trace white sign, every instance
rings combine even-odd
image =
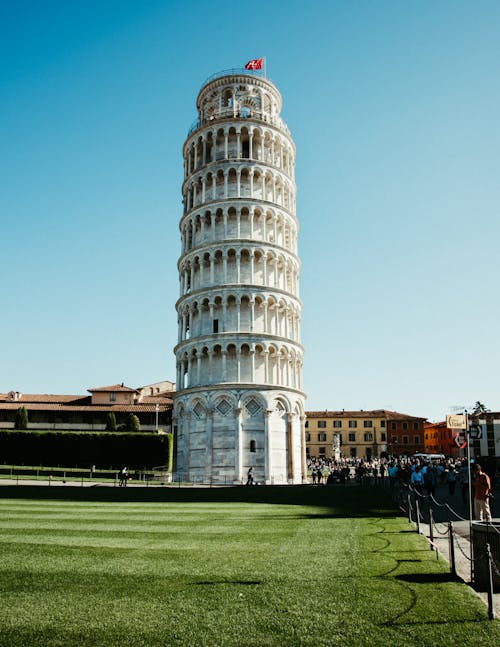
[[[453,439],[456,444],[459,448],[463,448],[467,445],[467,441],[464,433],[456,433],[453,435]]]
[[[451,415],[446,415],[446,424],[448,429],[466,429],[467,427],[466,417],[465,414],[455,414]]]

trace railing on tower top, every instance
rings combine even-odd
[[[238,110],[235,111],[232,107],[228,108],[224,108],[213,114],[208,118],[195,120],[188,131],[188,136],[193,132],[202,126],[224,118],[245,119],[247,118],[259,120],[277,127],[284,131],[291,136],[290,130],[283,120],[279,117],[274,117],[266,113],[262,113],[261,111],[252,111],[247,114],[242,114],[242,112]]]
[[[230,69],[224,70],[216,73],[207,78],[204,82],[202,87],[208,83],[218,78],[231,75],[240,75],[242,74],[252,76],[257,76],[265,79],[271,82],[270,79],[267,78],[263,69],[259,70],[251,70],[244,68],[232,68]]]

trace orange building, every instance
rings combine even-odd
[[[440,422],[432,423],[428,422],[424,423],[424,444],[426,453],[441,454],[448,456],[456,457],[459,456],[460,452],[459,448],[455,442],[453,437],[456,432],[453,430],[447,428],[445,420]]]

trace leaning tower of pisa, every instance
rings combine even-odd
[[[178,342],[175,348],[177,378],[173,417],[176,440],[177,471],[182,478],[196,482],[245,483],[250,466],[257,482],[281,484],[302,482],[305,475],[304,396],[302,388],[303,349],[300,342],[301,306],[299,295],[300,262],[297,251],[296,189],[294,179],[295,147],[287,126],[280,117],[282,98],[275,85],[262,75],[244,70],[233,70],[212,76],[202,87],[196,101],[198,116],[184,144],[183,214],[180,221],[181,253],[178,262],[180,296],[176,304],[178,319]]]

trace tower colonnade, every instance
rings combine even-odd
[[[188,179],[185,184],[184,209],[185,213],[196,207],[215,201],[230,198],[246,198],[255,199],[276,204],[286,209],[295,210],[296,200],[292,182],[280,171],[259,166],[251,166],[247,164],[231,164],[230,166],[207,169]]]
[[[229,245],[202,250],[186,255],[179,263],[180,290],[181,296],[197,290],[220,285],[241,285],[248,284],[280,289],[294,293],[298,292],[299,270],[297,259],[282,250],[278,250],[259,247],[248,247],[243,244],[239,246]]]
[[[300,261],[298,254],[298,221],[296,216],[295,145],[280,115],[282,100],[277,88],[267,79],[247,71],[214,76],[202,87],[197,98],[198,119],[183,145],[184,179],[182,186],[183,210],[179,225],[182,250],[178,262],[180,296],[176,304],[179,340],[175,348],[177,380],[173,414],[177,469],[184,479],[244,483],[246,471],[253,466],[255,480],[271,483],[301,483],[305,477],[304,395],[302,382],[301,303],[299,295]]]
[[[194,338],[219,333],[256,333],[284,338],[296,343],[300,343],[300,322],[301,305],[298,300],[277,292],[237,292],[229,288],[215,292],[202,292],[178,302],[178,343]]]
[[[218,376],[219,384],[231,383],[235,386],[252,385],[257,380],[263,385],[287,387],[301,391],[302,350],[285,343],[279,344],[274,340],[268,342],[264,340],[260,343],[250,342],[243,342],[239,339],[229,336],[216,343],[208,339],[186,344],[183,353],[179,355],[176,370],[178,384],[184,380],[183,388],[188,389],[195,386],[211,386],[214,374]]]
[[[211,205],[204,209],[197,209],[189,213],[181,220],[180,225],[182,252],[185,253],[207,243],[220,242],[224,240],[245,239],[273,243],[285,248],[293,254],[297,254],[297,224],[291,213],[282,209],[278,210],[272,207],[262,207],[247,201],[241,201],[235,206],[228,206],[223,202]]]
[[[270,165],[283,170],[291,179],[294,174],[294,165],[295,147],[288,133],[278,129],[258,125],[252,126],[240,124],[237,117],[229,117],[230,121],[223,127],[211,126],[212,122],[208,122],[192,136],[188,138],[183,148],[184,164],[184,174],[186,178],[198,170],[217,161],[239,159],[252,161]]]

